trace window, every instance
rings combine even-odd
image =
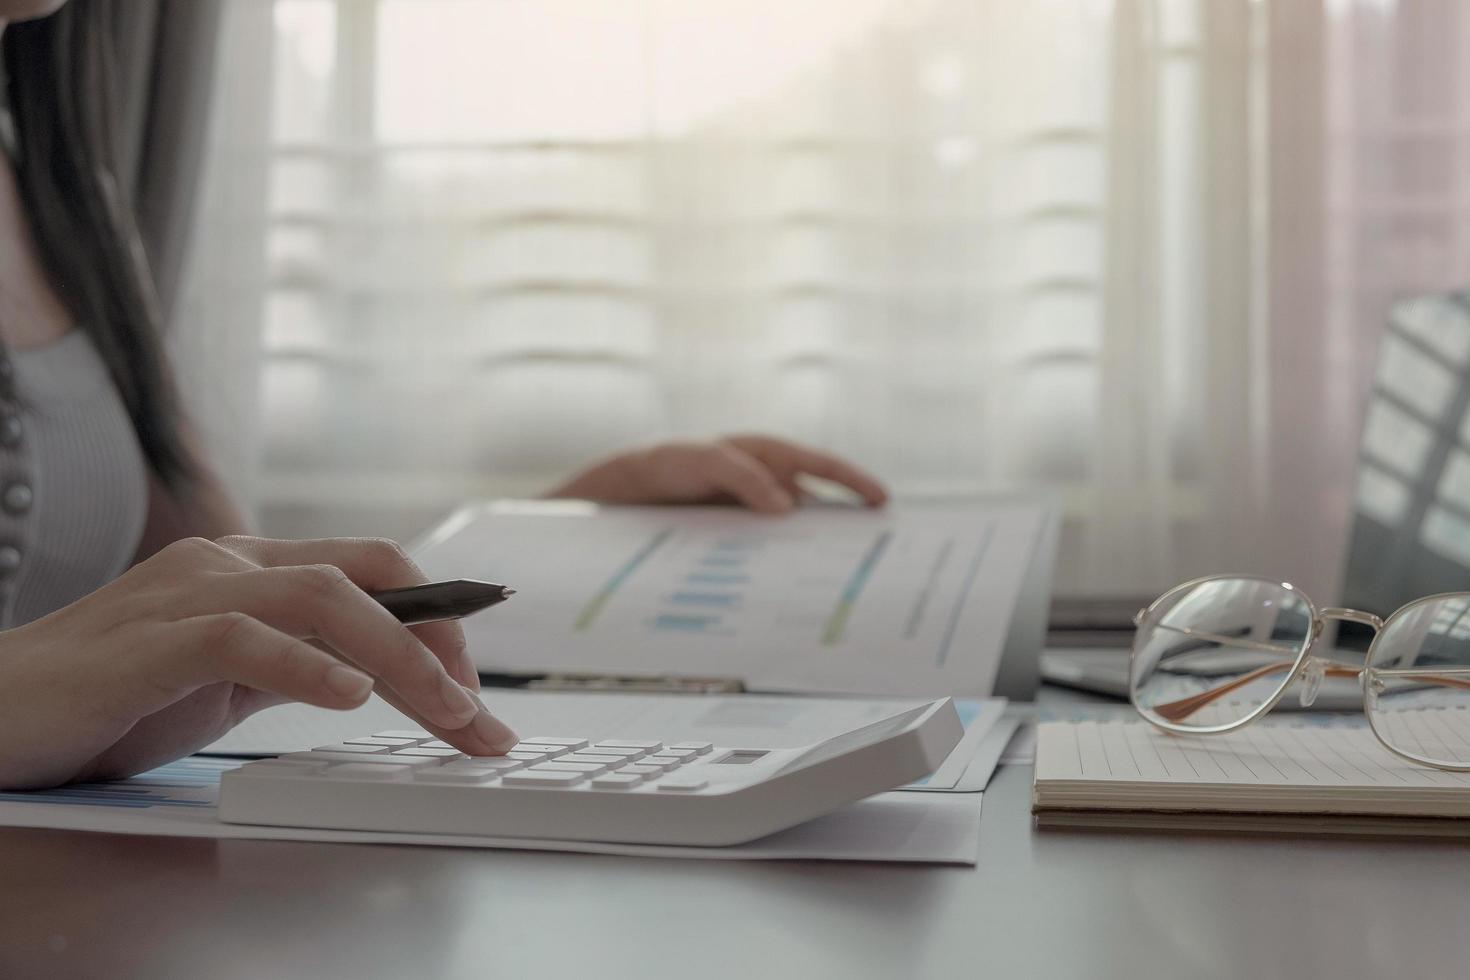
[[[274,96],[257,144],[234,112],[211,160],[217,189],[250,186],[231,170],[268,168],[267,229],[254,236],[215,222],[208,248],[267,246],[257,296],[262,427],[245,456],[263,529],[277,533],[412,532],[382,516],[412,508],[423,522],[466,495],[534,493],[597,454],[640,440],[739,429],[768,429],[852,455],[909,493],[1039,484],[1057,490],[1065,507],[1059,592],[1149,593],[1193,574],[1254,567],[1330,595],[1354,485],[1349,475],[1384,314],[1394,293],[1467,276],[1460,168],[1442,165],[1463,147],[1462,57],[1470,22],[1455,5],[1264,4],[1247,0],[805,0],[277,0],[227,5],[232,17],[264,11]],[[225,94],[260,90],[259,58],[232,57],[256,37],[231,26]],[[1424,414],[1436,396],[1407,347],[1396,411]]]
[[[467,493],[532,491],[598,452],[663,435],[762,427],[844,450],[915,490],[1043,479],[1084,487],[1096,439],[1109,30],[1101,5],[831,2],[600,3],[583,0],[277,0],[265,380],[265,506],[325,493],[448,501]],[[1027,68],[1038,57],[1051,65],[1045,77]]]

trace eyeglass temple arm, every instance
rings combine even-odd
[[[1157,705],[1148,710],[1170,722],[1180,722],[1202,708],[1231,693],[1271,674],[1291,669],[1295,660],[1284,660],[1264,665],[1219,686],[1182,699]],[[1327,676],[1338,676],[1356,677],[1360,671],[1354,668],[1330,667],[1326,669]]]
[[[1295,660],[1284,660],[1263,666],[1240,676],[1220,686],[1183,699],[1154,706],[1150,711],[1170,722],[1179,722],[1224,696],[1270,674],[1291,669]],[[1411,674],[1414,680],[1470,690],[1470,680],[1435,672],[1420,672],[1416,670]],[[1344,678],[1358,678],[1363,668],[1340,666],[1328,664],[1324,669],[1325,676]],[[1389,670],[1386,674],[1399,674],[1402,672]]]

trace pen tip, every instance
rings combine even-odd
[[[513,595],[517,593],[517,590],[507,587],[502,587],[502,592],[503,596],[508,597]]]

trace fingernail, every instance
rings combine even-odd
[[[373,687],[373,679],[361,672],[342,665],[333,665],[328,671],[324,680],[325,686],[333,693],[341,697],[359,700],[366,697]]]
[[[467,723],[483,708],[477,698],[471,696],[467,690],[445,673],[441,681],[441,697],[446,707],[460,726]]]
[[[486,711],[481,711],[474,719],[472,727],[476,736],[499,752],[505,752],[518,742],[518,737],[510,728]]]

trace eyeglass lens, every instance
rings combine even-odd
[[[1470,593],[1428,598],[1408,605],[1391,617],[1370,648],[1364,677],[1365,703],[1370,722],[1381,740],[1404,755],[1434,765],[1470,768]]]
[[[1183,586],[1162,597],[1138,626],[1131,663],[1130,684],[1133,703],[1145,716],[1175,728],[1212,728],[1239,722],[1270,701],[1291,681],[1292,668],[1312,632],[1312,609],[1303,596],[1282,583],[1246,578],[1215,578]]]

